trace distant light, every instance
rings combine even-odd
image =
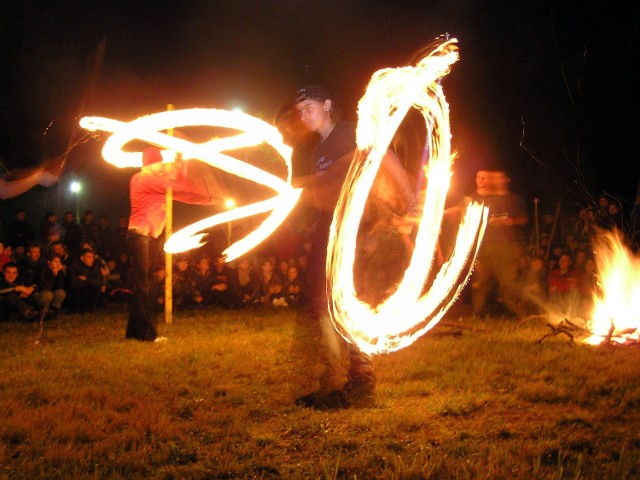
[[[227,209],[231,209],[235,207],[236,205],[236,203],[234,199],[228,198],[226,198],[224,204]]]
[[[77,181],[73,181],[70,185],[70,191],[77,194],[78,193],[80,192],[82,188],[81,183]]]

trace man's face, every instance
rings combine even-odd
[[[73,223],[75,220],[74,215],[70,213],[66,213],[68,214],[65,214],[65,221],[68,223]]]
[[[40,247],[31,247],[29,250],[29,255],[32,260],[36,262],[40,260],[41,255],[41,251]]]
[[[82,255],[81,256],[80,258],[84,265],[90,267],[94,264],[95,258],[95,256],[93,252],[87,252]]]
[[[322,102],[310,99],[307,99],[295,105],[300,115],[302,121],[310,131],[319,131],[330,119],[329,111],[331,106],[331,100],[326,100]]]
[[[12,284],[16,281],[18,275],[18,271],[17,267],[8,267],[4,268],[3,273],[4,279],[7,283]]]

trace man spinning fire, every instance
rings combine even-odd
[[[311,85],[298,90],[295,100],[295,106],[306,129],[319,135],[320,140],[311,154],[311,175],[301,180],[305,189],[302,199],[311,207],[314,222],[312,237],[312,246],[306,276],[306,294],[296,319],[295,331],[290,354],[292,364],[290,383],[295,403],[301,406],[320,409],[344,408],[350,406],[365,406],[373,404],[376,379],[369,356],[360,351],[354,344],[346,342],[336,331],[331,323],[328,312],[326,288],[326,271],[327,249],[333,213],[356,148],[355,124],[340,120],[339,112],[330,93],[323,86]],[[382,177],[389,188],[385,194],[400,204],[405,213],[415,207],[415,196],[403,169],[394,155],[388,154],[382,164]]]

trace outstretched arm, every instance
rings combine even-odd
[[[27,175],[15,180],[8,181],[0,179],[0,199],[4,200],[18,196],[37,185],[41,185],[47,187],[54,185],[58,180],[62,167],[62,161],[61,157],[55,157],[47,160],[43,165],[28,171]]]

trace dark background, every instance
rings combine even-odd
[[[348,117],[355,119],[355,106],[374,70],[403,65],[437,36],[446,32],[459,39],[461,59],[442,83],[450,105],[454,148],[459,151],[453,187],[463,193],[471,192],[475,169],[488,163],[506,166],[513,173],[513,187],[530,201],[538,196],[542,210],[551,211],[559,200],[567,212],[588,204],[603,191],[621,201],[628,214],[634,201],[639,174],[638,61],[638,2],[541,0],[484,2],[467,0],[414,2],[347,0],[204,1],[186,0],[180,2],[100,0],[0,1],[0,155],[9,167],[34,165],[45,155],[64,151],[80,115],[100,115],[127,121],[143,114],[164,110],[169,102],[179,108],[197,107],[242,108],[249,113],[271,121],[278,107],[300,87],[308,83],[322,83],[332,91]],[[127,180],[134,170],[117,170],[99,157],[101,143],[93,142],[73,150],[60,184],[52,189],[37,188],[18,198],[0,203],[5,222],[18,206],[26,207],[32,222],[39,222],[45,210],[76,210],[68,185],[75,178],[82,180],[81,208],[116,216],[127,211]],[[102,61],[95,61],[99,43],[106,40]]]

